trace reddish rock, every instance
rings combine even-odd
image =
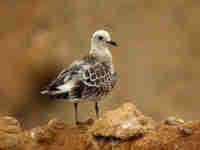
[[[35,141],[39,143],[49,143],[53,140],[50,139],[52,139],[52,135],[50,134],[49,133],[46,128],[38,127],[35,128],[30,131],[30,136],[33,140],[34,141]]]
[[[50,143],[54,141],[55,139],[56,134],[60,131],[62,132],[63,131],[65,127],[65,123],[61,120],[55,119],[53,119],[49,121],[47,127],[38,127],[34,128],[30,131],[28,135],[35,141],[39,143]]]
[[[184,120],[180,118],[174,117],[168,117],[167,119],[163,121],[164,124],[169,125],[179,125],[184,124]]]
[[[52,119],[54,120],[50,120],[48,123],[48,127],[56,129],[64,129],[65,125],[64,121],[56,119]]]
[[[8,133],[18,133],[22,131],[19,121],[18,121],[14,118],[13,117],[5,116],[6,117],[1,117],[0,120],[0,131]]]
[[[19,134],[22,133],[22,130],[19,123],[15,118],[6,116],[5,117],[1,117],[0,120],[0,149],[4,150],[11,149],[15,150],[16,149],[20,149],[18,148],[22,145],[20,145],[22,142],[22,136]]]
[[[93,124],[92,120],[80,125],[67,125],[61,120],[54,119],[49,121],[48,125],[37,127],[28,131],[23,131],[20,127],[19,121],[11,117],[0,117],[0,150],[69,150],[92,150],[96,149],[111,150],[156,150],[169,150],[173,149],[190,150],[199,150],[200,144],[200,121],[182,122],[176,125],[176,120],[174,126],[174,117],[168,119],[169,123],[165,124],[161,123],[156,124],[152,119],[143,115],[138,111],[134,105],[130,104],[123,104],[120,108],[106,113],[97,121]],[[101,136],[95,138],[93,136]],[[140,138],[134,138],[140,136]]]
[[[136,109],[136,106],[130,103],[127,103],[116,109],[108,112],[103,115],[100,119],[95,122],[90,131],[94,136],[112,137],[121,139],[125,140],[143,135],[149,131],[154,129],[155,127],[155,122],[149,117],[145,117],[141,112]]]

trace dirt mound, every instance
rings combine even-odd
[[[109,149],[118,150],[122,149],[131,150],[167,150],[171,149],[178,150],[178,149],[185,150],[195,150],[200,149],[200,121],[185,122],[181,119],[178,119],[174,117],[170,117],[164,121],[157,123],[150,118],[143,116],[143,114],[137,110],[135,106],[131,104],[125,104],[120,107],[103,115],[99,120],[95,121],[90,120],[84,124],[80,125],[67,125],[61,120],[50,120],[48,124],[43,126],[37,127],[27,131],[24,131],[17,120],[11,117],[0,117],[0,149],[7,150],[33,150],[37,149],[44,150],[67,150],[65,149],[74,150],[89,150],[98,149],[111,150]],[[141,130],[146,132],[141,132],[140,136],[134,136]],[[146,118],[146,123],[142,123],[141,118]],[[101,125],[102,130],[99,130],[98,125]],[[116,116],[110,115],[117,112]],[[130,134],[126,134],[128,130]],[[114,119],[116,118],[122,118],[120,119]],[[121,134],[116,134],[117,132]],[[150,130],[143,130],[148,129]]]

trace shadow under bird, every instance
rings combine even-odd
[[[108,45],[117,46],[117,44],[111,40],[110,34],[104,30],[97,30],[93,35],[91,39],[91,48],[88,55],[82,59],[74,61],[70,66],[62,71],[55,80],[51,82],[51,83],[45,90],[41,91],[41,94],[45,94],[50,96],[53,98],[66,100],[74,103],[75,115],[75,120],[76,124],[79,124],[78,117],[78,104],[84,102],[94,102],[95,104],[96,117],[99,118],[99,114],[98,101],[102,100],[105,96],[109,94],[115,85],[117,80],[116,72],[115,72],[113,63],[112,62],[112,56],[109,50]]]

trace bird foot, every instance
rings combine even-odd
[[[89,119],[85,121],[76,121],[76,125],[91,125],[95,122],[94,121],[93,119]]]

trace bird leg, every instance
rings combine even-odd
[[[98,102],[95,102],[95,106],[96,118],[99,119],[99,111]]]
[[[74,103],[75,115],[75,122],[77,126],[79,124],[78,117],[78,103]]]
[[[79,121],[78,120],[78,103],[74,103],[75,115],[75,121],[76,125],[83,124]],[[95,102],[95,106],[96,118],[99,119],[99,111],[98,102]]]

